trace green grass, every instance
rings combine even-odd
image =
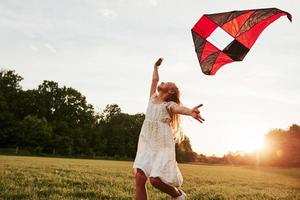
[[[96,160],[30,157],[6,156],[0,156],[0,199],[134,199],[135,189],[135,180],[132,174],[132,162],[126,161],[116,161]],[[281,199],[290,200],[300,199],[300,168],[289,169],[277,168],[259,168],[243,167],[178,164],[184,177],[183,189],[187,194],[189,199],[210,200],[246,200],[250,199],[261,200]],[[168,196],[160,192],[147,183],[148,199],[170,199]]]

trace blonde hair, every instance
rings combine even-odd
[[[184,139],[184,135],[181,129],[181,125],[180,127],[181,122],[180,115],[169,112],[171,117],[171,120],[169,124],[173,131],[173,133],[174,139],[176,143],[181,143]],[[173,86],[168,90],[168,95],[165,100],[165,101],[170,102],[172,101],[178,104],[179,105],[181,105],[180,98],[180,92],[178,88],[175,83],[172,83]]]

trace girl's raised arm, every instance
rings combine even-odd
[[[154,65],[153,71],[152,80],[150,91],[150,98],[156,91],[157,85],[159,81],[158,67],[160,66],[163,60],[163,58],[159,58]]]

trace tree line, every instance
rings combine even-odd
[[[14,149],[15,153],[27,152],[30,154],[40,154],[66,156],[104,157],[118,159],[132,159],[135,157],[140,130],[145,116],[143,113],[129,114],[122,112],[120,107],[116,104],[109,104],[100,112],[95,111],[92,105],[86,101],[86,97],[74,88],[65,86],[59,87],[57,82],[45,80],[35,89],[24,90],[20,84],[23,78],[13,70],[0,70],[0,153],[7,149]],[[176,158],[178,162],[197,162],[215,164],[260,165],[266,165],[290,167],[300,166],[300,125],[294,124],[286,130],[280,129],[274,129],[265,135],[266,148],[252,153],[234,152],[229,152],[222,157],[212,156],[208,156],[194,152],[191,146],[190,139],[186,136],[181,143],[175,145],[176,151]]]
[[[300,167],[300,126],[296,124],[292,124],[287,130],[281,129],[273,129],[268,132],[265,136],[265,147],[262,149],[255,152],[246,154],[237,152],[235,153],[229,153],[223,157],[223,162],[226,164],[232,164],[255,165],[260,165],[288,167]]]
[[[139,134],[145,116],[143,113],[131,114],[123,113],[117,104],[108,104],[102,112],[96,112],[92,105],[86,102],[86,97],[74,88],[64,86],[60,88],[57,82],[45,80],[35,89],[24,90],[20,84],[23,78],[13,70],[0,70],[0,148],[14,148],[16,153],[25,152],[32,154],[66,155],[69,156],[102,156],[126,159],[133,159],[135,156]],[[192,160],[193,153],[189,139],[186,137],[182,143],[176,145],[177,156],[177,160],[181,162]]]

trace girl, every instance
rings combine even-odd
[[[182,175],[178,168],[175,156],[175,141],[179,142],[183,139],[182,133],[179,129],[179,114],[191,116],[202,123],[204,120],[200,115],[199,107],[203,106],[201,104],[191,109],[190,109],[181,105],[179,97],[179,91],[175,84],[170,82],[158,84],[159,78],[158,69],[163,59],[160,57],[154,65],[150,95],[147,111],[139,137],[137,151],[133,166],[133,170],[136,180],[136,200],[142,200],[147,199],[147,194],[145,184],[148,178],[153,186],[161,191],[170,195],[175,200],[185,199],[186,195],[182,190],[177,188],[181,186],[183,181]],[[157,88],[158,94],[155,92]]]

